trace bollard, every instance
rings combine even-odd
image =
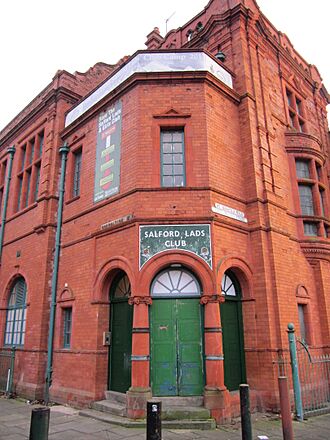
[[[289,396],[288,383],[287,377],[281,375],[278,379],[280,399],[281,418],[282,424],[283,440],[293,440],[294,438],[292,422],[290,402]]]
[[[50,411],[50,407],[41,407],[32,409],[31,417],[30,432],[29,440],[48,440],[49,423]]]
[[[161,440],[161,402],[157,401],[147,401],[147,433],[146,440]]]
[[[252,440],[252,433],[251,416],[250,412],[249,389],[249,385],[245,384],[240,384],[239,388],[240,392],[240,400],[241,418],[242,440]]]

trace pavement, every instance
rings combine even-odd
[[[49,440],[120,440],[124,439],[135,440],[146,440],[146,428],[125,428],[98,421],[94,419],[79,416],[79,410],[67,406],[55,405],[51,407],[50,417]],[[37,405],[30,404],[23,400],[0,397],[0,440],[21,440],[29,439],[31,412]],[[190,440],[194,439],[205,440],[241,440],[242,437],[239,420],[231,424],[209,431],[162,429],[162,440]],[[330,440],[330,414],[310,418],[303,422],[294,422],[294,428],[295,440]],[[276,415],[264,414],[253,414],[252,420],[253,430],[253,440],[257,440],[259,436],[266,436],[271,440],[283,439],[280,419]]]

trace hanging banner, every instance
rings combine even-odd
[[[66,115],[65,126],[66,127],[76,120],[112,91],[135,73],[156,72],[181,72],[188,71],[192,72],[199,71],[208,71],[225,84],[232,89],[233,83],[231,74],[224,69],[214,58],[203,52],[194,51],[158,52],[143,51],[134,55],[118,70],[113,74],[93,92],[84,99]]]
[[[96,150],[95,175],[94,186],[94,203],[99,202],[118,193],[120,180],[120,156],[122,120],[122,108],[121,101],[117,101],[114,105],[99,115],[98,122],[98,128]]]
[[[139,265],[140,269],[151,258],[157,254],[163,252],[170,250],[181,250],[193,253],[201,258],[212,268],[211,240],[210,235],[210,224],[194,224],[192,225],[162,225],[140,226],[139,249]]]

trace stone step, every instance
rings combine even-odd
[[[162,420],[207,420],[211,418],[210,412],[208,409],[201,407],[193,407],[173,406],[162,409]]]
[[[91,409],[84,409],[79,412],[79,415],[92,418],[108,423],[128,428],[139,428],[137,427],[146,428],[146,420],[133,420],[123,417],[118,416],[104,412]],[[216,424],[214,419],[198,420],[186,420],[162,420],[162,427],[165,429],[176,429],[199,430],[211,430],[216,428]]]
[[[109,391],[105,391],[105,396],[106,400],[115,401],[126,405],[126,394],[124,393],[117,392],[107,390]]]
[[[102,400],[103,401],[93,402],[91,407],[95,410],[112,414],[119,416],[125,416],[126,414],[126,406],[116,401]]]
[[[198,396],[180,397],[174,396],[176,397],[153,397],[153,400],[162,402],[162,408],[170,408],[174,406],[179,407],[177,406],[182,406],[187,407],[185,406],[194,407],[202,407],[204,402],[204,397],[202,396]]]

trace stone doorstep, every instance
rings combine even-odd
[[[204,400],[203,396],[180,397],[174,396],[176,397],[153,397],[152,401],[153,400],[162,402],[162,409],[172,408],[173,406],[178,407],[203,407]]]
[[[114,415],[107,412],[104,412],[91,409],[80,410],[79,415],[92,418],[97,420],[116,425],[128,428],[146,428],[146,420],[132,420],[127,418]],[[216,429],[215,419],[210,419],[196,420],[189,420],[185,419],[177,420],[162,420],[162,427],[165,429],[178,429],[201,430],[207,430]]]
[[[105,399],[111,401],[120,403],[125,405],[126,407],[126,395],[127,394],[114,391],[105,391]]]
[[[215,428],[215,421],[211,418],[210,411],[203,407],[204,397],[202,396],[177,397],[154,397],[152,401],[160,401],[162,404],[162,425],[170,427],[174,429],[211,429]],[[109,423],[118,424],[122,426],[145,426],[145,420],[136,421],[125,418],[126,414],[126,394],[112,391],[105,391],[106,399],[92,404],[92,410],[81,411],[82,415],[89,416],[99,419],[109,419]],[[93,411],[94,416],[88,411]],[[115,416],[120,416],[118,420]]]
[[[105,400],[101,400],[103,401],[93,402],[92,405],[92,409],[99,411],[110,413],[118,416],[122,416],[122,417],[126,415],[126,405],[118,402],[119,401]]]
[[[173,407],[171,406],[176,406],[202,407],[204,402],[204,396],[197,396],[177,397],[179,396],[171,397],[158,397],[156,396],[151,399],[153,400],[162,402],[162,408]],[[126,395],[127,394],[113,391],[105,391],[105,399],[113,402],[117,402],[126,405]]]
[[[178,420],[176,421],[183,420],[209,420],[211,417],[210,412],[208,409],[201,407],[193,407],[174,406],[165,408],[162,412],[162,420]]]

